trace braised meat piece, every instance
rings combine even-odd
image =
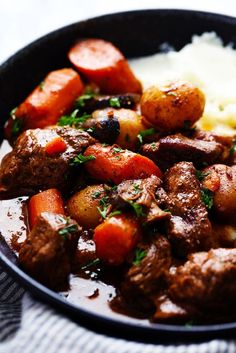
[[[51,188],[65,189],[68,183],[67,180],[70,174],[71,169],[70,162],[74,157],[95,141],[89,134],[83,131],[67,127],[54,127],[56,128],[27,130],[18,138],[14,147],[13,151],[9,153],[3,158],[0,170],[0,177],[1,191],[17,193],[18,195],[22,193],[28,194],[40,190]],[[55,153],[47,153],[46,147],[48,143],[59,137],[61,137],[66,145],[64,151]]]
[[[142,153],[146,156],[151,159],[163,170],[165,170],[170,167],[175,163],[182,161],[191,161],[195,166],[200,167],[206,163],[211,164],[222,159],[223,152],[230,151],[220,143],[213,141],[208,141],[196,139],[191,139],[180,134],[175,134],[177,135],[172,135],[162,138],[157,142],[152,143],[144,145],[142,149]]]
[[[127,180],[118,185],[117,190],[117,197],[116,201],[118,205],[127,204],[127,203],[131,204],[141,205],[144,219],[142,220],[148,223],[152,223],[152,222],[170,218],[170,213],[162,210],[159,206],[161,204],[160,199],[156,197],[156,193],[160,191],[162,182],[159,178],[154,175],[150,177],[145,179],[131,180]]]
[[[22,267],[31,275],[39,281],[51,288],[59,289],[67,283],[67,279],[71,269],[70,261],[76,249],[78,239],[81,229],[75,221],[69,220],[65,216],[52,213],[44,212],[39,216],[37,221],[31,232],[28,234],[26,239],[22,245],[19,254],[19,261]]]
[[[135,261],[128,271],[124,281],[121,286],[121,293],[122,295],[130,306],[145,312],[145,310],[149,311],[155,308],[152,298],[153,294],[157,292],[162,286],[166,274],[172,262],[171,248],[167,239],[162,236],[157,236],[149,242],[140,244],[139,251],[143,251],[143,258],[137,262]],[[135,295],[135,301],[133,299]]]
[[[236,304],[236,249],[229,249],[220,248],[216,249],[212,249],[208,252],[201,252],[190,255],[188,260],[184,265],[177,268],[175,273],[169,275],[170,284],[169,293],[170,297],[174,302],[194,305],[200,308],[204,312],[205,308],[216,310],[218,311],[227,307],[232,311],[232,303]]]
[[[185,256],[189,253],[201,250],[207,250],[213,246],[211,223],[208,218],[208,214],[205,206],[201,198],[200,184],[196,176],[196,170],[191,162],[180,162],[168,170],[165,177],[165,187],[168,197],[166,206],[170,211],[172,215],[168,224],[168,236],[177,254],[181,256]]]

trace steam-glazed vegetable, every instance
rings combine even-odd
[[[92,178],[106,182],[112,181],[117,184],[125,180],[130,179],[145,178],[152,175],[156,175],[158,177],[162,176],[160,169],[148,158],[136,153],[126,150],[121,149],[118,145],[108,146],[103,146],[100,144],[95,144],[86,149],[84,153],[85,156],[94,156],[95,158],[87,163],[85,167]]]
[[[157,129],[162,131],[169,132],[191,127],[202,115],[205,104],[205,98],[202,92],[198,88],[187,82],[176,81],[159,87],[151,87],[144,92],[141,99],[141,111],[148,123]]]
[[[141,84],[134,75],[131,70],[127,61],[122,54],[112,43],[99,39],[89,39],[80,42],[70,49],[68,56],[71,62],[88,80],[94,82],[98,85],[102,92],[111,94],[122,93],[141,93],[142,89]]]
[[[104,210],[104,207],[108,207],[109,202],[108,200],[108,196],[103,184],[98,185],[93,185],[89,186],[73,195],[68,201],[67,206],[67,210],[70,217],[74,219],[83,227],[87,229],[96,227],[101,221],[101,215],[99,210]]]
[[[134,249],[141,237],[141,233],[139,224],[137,220],[131,216],[122,214],[108,218],[100,225],[95,228],[94,235],[94,239],[96,246],[96,251],[99,258],[108,263],[112,265],[119,265],[125,261],[130,253]]]

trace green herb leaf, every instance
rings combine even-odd
[[[78,231],[78,226],[75,224],[71,224],[59,230],[59,232],[58,232],[60,236],[64,237],[65,240],[69,235],[74,233]]]
[[[132,194],[136,195],[140,193],[141,192],[140,185],[136,183],[132,185],[134,186],[133,187]]]
[[[96,191],[92,193],[92,199],[97,199],[101,194],[101,192],[100,191]]]
[[[201,191],[201,196],[202,200],[204,203],[206,207],[206,208],[210,210],[212,208],[213,204],[213,195],[214,195],[212,191],[206,188],[203,188]]]
[[[112,154],[121,153],[125,152],[126,151],[119,147],[113,147],[112,150],[113,151]]]
[[[113,216],[122,214],[122,211],[118,210],[114,211],[109,214],[109,217],[113,217]]]
[[[17,109],[17,107],[16,107],[12,109],[10,113],[10,115],[14,120],[15,116],[15,113]]]
[[[120,108],[121,106],[119,99],[120,98],[115,97],[111,97],[113,98],[110,98],[109,103],[110,106],[116,108]]]
[[[98,211],[104,220],[107,216],[107,215],[109,204],[109,200],[108,196],[106,196],[104,197],[100,200],[99,199],[99,203],[101,207],[97,207]]]
[[[78,154],[72,161],[70,164],[71,166],[75,166],[80,165],[89,161],[97,159],[96,158],[96,157],[92,155],[86,156],[85,156],[82,154]]]
[[[142,205],[139,204],[131,201],[128,201],[128,202],[132,207],[137,217],[145,216],[145,212],[144,214]]]
[[[153,135],[155,133],[155,129],[154,128],[150,128],[150,129],[140,131],[140,132],[137,136],[138,139],[141,144],[143,143],[143,138],[147,136]]]
[[[152,144],[151,142],[151,147],[154,152],[156,148],[156,143],[154,141]]]
[[[135,253],[135,257],[133,261],[133,265],[138,266],[141,262],[146,256],[147,254],[147,250],[139,248],[136,248]]]
[[[97,258],[89,262],[81,267],[82,270],[85,270],[89,268],[97,265],[101,262],[99,258]]]
[[[90,93],[82,95],[80,97],[76,99],[75,104],[76,108],[84,107],[86,103],[86,101],[91,99],[96,95],[93,93]]]
[[[205,180],[203,179],[208,176],[210,173],[211,172],[203,172],[199,170],[196,170],[196,176],[199,181]]]
[[[12,126],[12,130],[11,128],[12,135],[17,135],[21,130],[23,126],[23,120],[18,118],[15,118],[13,121]]]
[[[84,114],[81,116],[77,116],[78,112],[78,109],[76,109],[69,115],[65,115],[60,118],[57,124],[60,126],[72,126],[76,128],[81,127],[82,124],[92,116],[89,114]]]

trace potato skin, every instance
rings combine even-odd
[[[214,193],[214,207],[213,209],[218,218],[231,224],[236,224],[236,166],[231,167],[221,164],[216,164],[209,167],[204,170],[204,172],[208,172],[215,171],[218,175],[220,180],[220,184],[218,189]],[[210,179],[210,174],[209,177]]]
[[[141,113],[145,116],[145,120],[158,130],[169,132],[184,128],[187,121],[190,127],[202,116],[205,104],[205,98],[203,93],[195,86],[187,82],[175,81],[159,87],[153,86],[147,89],[143,94],[141,98]]]
[[[98,211],[97,207],[99,207],[99,200],[106,195],[105,194],[103,183],[99,185],[88,186],[84,189],[76,193],[68,200],[67,207],[67,211],[70,217],[77,221],[79,225],[80,225],[84,228],[89,229],[93,229],[99,224],[101,220],[101,216]],[[95,197],[95,192],[101,193],[99,196]]]

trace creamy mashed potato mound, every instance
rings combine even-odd
[[[152,85],[158,85],[164,82],[181,79],[186,80],[194,84],[204,92],[206,99],[206,104],[203,116],[198,123],[199,127],[206,130],[211,130],[222,135],[234,135],[236,131],[236,51],[229,45],[224,47],[222,40],[213,32],[209,33],[205,33],[200,36],[193,36],[191,43],[182,48],[179,52],[173,51],[166,53],[159,53],[151,56],[130,60],[130,64],[135,74],[143,83],[144,89]]]

